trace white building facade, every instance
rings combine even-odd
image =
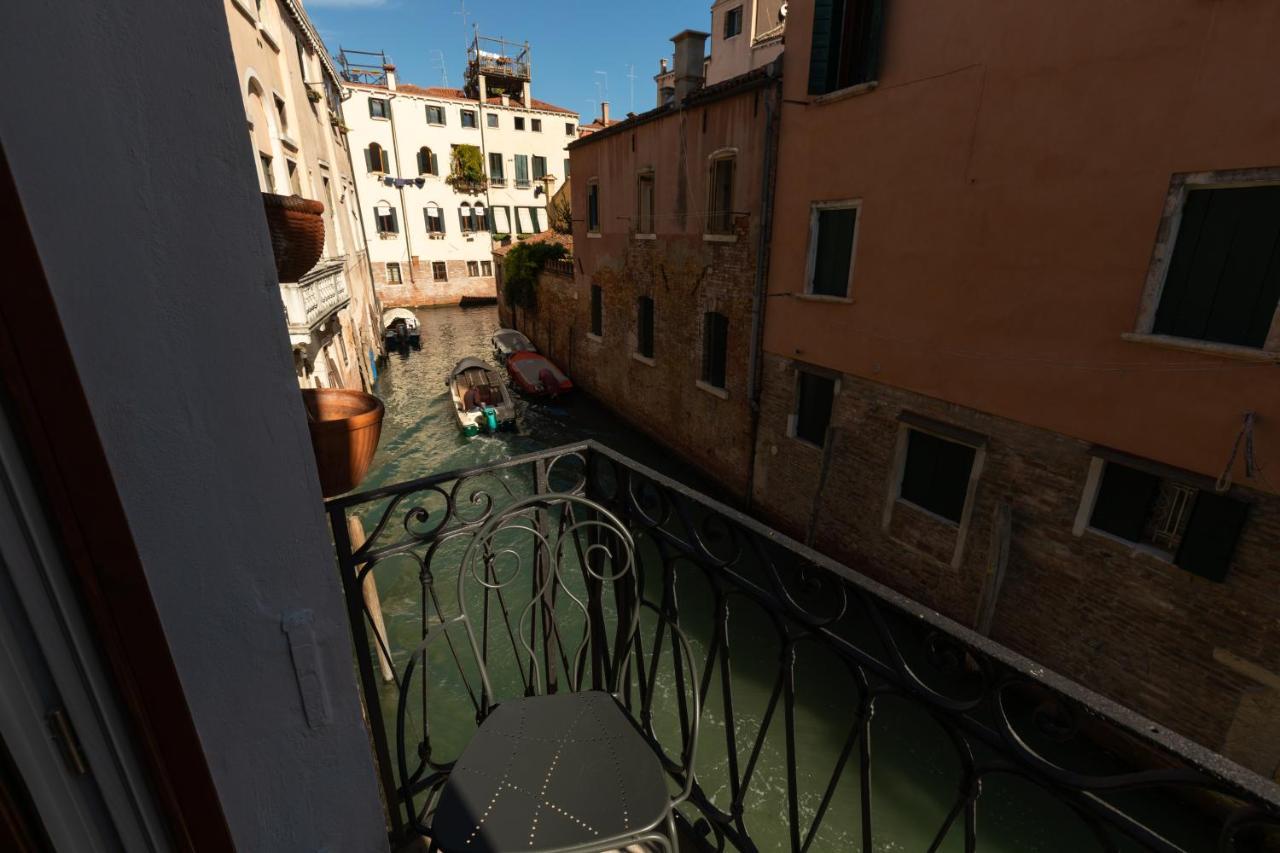
[[[340,79],[318,35],[298,0],[223,0],[238,76],[238,87],[244,103],[250,146],[262,193],[297,195],[324,203],[325,247],[318,264],[298,281],[280,283],[283,307],[300,386],[371,389],[382,348],[380,305],[372,283],[348,143],[343,133],[339,101]]]
[[[382,79],[374,83],[344,81],[343,110],[352,148],[374,278],[381,299],[386,306],[426,306],[495,299],[492,242],[548,230],[547,202],[568,175],[568,144],[578,136],[578,113],[531,98],[528,81],[517,93],[470,98],[462,89],[416,87],[397,82],[394,66],[387,65]],[[468,181],[455,164],[456,150],[480,170]]]

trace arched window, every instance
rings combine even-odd
[[[483,203],[477,202],[473,207],[473,230],[479,231],[489,229],[488,221],[486,214],[486,210]]]
[[[382,237],[391,237],[399,233],[399,228],[397,212],[395,208],[385,201],[381,201],[376,204],[374,209],[377,232]]]
[[[473,226],[472,211],[471,205],[466,202],[462,202],[459,207],[459,216],[461,225],[461,229],[465,234],[475,230]]]
[[[418,162],[418,175],[439,175],[439,170],[437,156],[432,152],[430,148],[424,146],[419,151],[417,156]]]
[[[381,174],[387,174],[389,171],[389,159],[386,151],[376,142],[370,144],[365,152],[367,169],[370,173]]]
[[[426,229],[429,234],[444,234],[445,227],[442,209],[436,203],[428,203],[424,209],[424,213]]]

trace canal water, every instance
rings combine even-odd
[[[690,482],[688,472],[653,442],[582,394],[549,404],[517,398],[519,431],[466,438],[459,432],[444,378],[462,356],[493,359],[489,338],[499,325],[496,307],[420,310],[422,349],[390,356],[375,389],[387,408],[375,465],[361,488],[369,489],[451,470],[471,468],[584,439],[593,439],[675,478]],[[960,766],[944,732],[912,704],[888,697],[878,701],[872,729],[872,805],[875,852],[925,851],[944,820],[959,787]],[[856,688],[837,662],[819,650],[800,659],[796,667],[799,696],[795,733],[801,813],[807,824],[820,806],[828,779],[845,744],[856,703]],[[1007,773],[984,779],[978,825],[978,850],[1002,853],[1091,850],[1099,846],[1067,808]],[[740,762],[764,716],[776,678],[779,649],[766,615],[744,612],[730,621],[734,666],[733,708],[745,733],[738,746]],[[746,821],[753,840],[760,851],[788,851],[786,742],[779,708],[767,735],[746,806]],[[474,712],[441,646],[427,664],[433,697],[428,704],[437,759],[452,759],[474,729]],[[421,638],[422,592],[415,565],[400,572],[375,572],[393,654],[400,668]],[[810,851],[861,851],[860,786],[855,749]],[[705,712],[697,765],[699,782],[719,807],[728,809],[727,753],[717,677]],[[397,692],[392,685],[383,685],[383,714],[394,752]],[[939,848],[947,852],[964,850],[962,818]],[[693,636],[696,656],[705,653],[707,637]]]

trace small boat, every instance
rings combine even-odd
[[[492,344],[499,362],[504,362],[513,352],[536,352],[536,348],[525,335],[516,330],[503,328],[497,331],[492,337]]]
[[[499,430],[514,428],[516,415],[514,402],[507,387],[498,371],[479,359],[468,357],[459,361],[446,379],[452,401],[460,427],[467,436],[474,436],[481,432],[495,433]]]
[[[556,365],[543,355],[530,351],[518,351],[510,354],[506,360],[506,369],[514,383],[526,394],[537,397],[554,397],[573,390],[573,383]]]
[[[384,312],[383,323],[385,330],[385,343],[388,348],[402,349],[410,346],[416,349],[421,347],[420,324],[416,316],[411,310],[404,308],[396,308]]]

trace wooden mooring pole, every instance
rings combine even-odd
[[[389,644],[379,596],[373,572],[369,572],[362,583],[362,592],[364,601],[370,615],[378,645],[378,658],[383,679],[387,682],[395,680],[389,656]],[[348,530],[352,551],[356,551],[364,544],[366,537],[361,521],[358,517],[350,516],[347,520]],[[363,566],[361,563],[354,568],[358,575]]]

